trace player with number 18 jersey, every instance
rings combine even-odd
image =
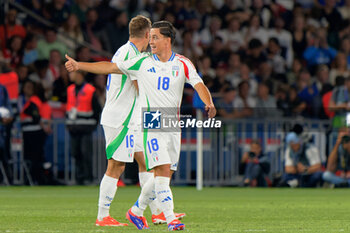
[[[177,109],[177,114],[179,114],[183,93],[185,83],[189,83],[193,87],[198,83],[203,82],[197,73],[195,68],[191,62],[185,57],[173,52],[171,56],[167,62],[161,62],[156,54],[143,53],[129,60],[117,63],[118,67],[123,73],[128,75],[133,80],[137,80],[139,89],[140,106],[144,109],[150,110],[150,108],[173,108]],[[143,145],[146,158],[146,165],[147,169],[152,169],[153,167],[165,164],[171,164],[171,169],[176,171],[180,153],[181,135],[179,132],[168,133],[160,132],[149,132],[144,128],[143,137]]]

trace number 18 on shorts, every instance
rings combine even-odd
[[[146,159],[146,165],[149,170],[156,166],[167,164],[170,164],[172,170],[176,170],[179,158],[180,148],[180,135],[171,133],[149,133],[144,136],[144,148]]]

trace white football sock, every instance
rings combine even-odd
[[[139,178],[140,186],[142,189],[145,183],[146,185],[146,183],[150,177],[154,177],[154,173],[148,172],[139,172],[138,175],[139,173]]]
[[[131,209],[132,213],[133,213],[138,216],[143,216],[143,213],[147,206],[155,199],[154,182],[154,178],[152,175],[145,184],[144,184],[139,197],[135,204],[133,205]]]
[[[103,180],[102,178],[100,185],[99,200],[98,207],[99,205],[98,212],[98,220],[100,221],[105,217],[109,216],[109,211],[112,200],[113,201],[117,188],[118,179],[104,175]]]
[[[150,177],[154,177],[154,173],[148,172],[140,172],[139,175],[139,180],[141,188],[143,188],[144,185]],[[160,210],[159,203],[155,200],[149,204],[149,205],[152,215],[159,215],[162,211]]]
[[[168,224],[174,220],[176,219],[173,210],[173,197],[172,192],[170,188],[170,178],[166,177],[159,176],[155,177],[155,187],[156,197],[158,200],[158,202],[162,211],[163,212],[165,217]]]

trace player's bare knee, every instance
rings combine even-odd
[[[172,173],[171,172],[170,168],[170,164],[163,164],[165,165],[161,165],[154,168],[155,176],[157,176],[170,177]]]
[[[146,165],[145,166],[145,161],[143,152],[135,152],[134,157],[138,164],[139,172],[147,172]]]
[[[124,162],[120,162],[109,158],[106,173],[106,175],[111,176],[111,177],[119,179],[120,175],[124,172],[125,168],[125,164]]]

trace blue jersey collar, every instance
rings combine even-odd
[[[175,54],[172,50],[172,54],[168,61],[173,61],[175,57],[176,53]],[[153,56],[156,61],[160,61],[156,54],[153,54]]]

